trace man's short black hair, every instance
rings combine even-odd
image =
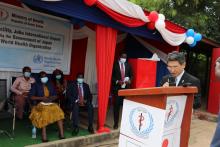
[[[29,71],[31,71],[31,68],[28,66],[24,66],[26,67],[23,67],[22,71],[23,73],[28,70]]]
[[[46,77],[47,73],[45,71],[41,71],[40,70],[39,75],[40,78],[45,75]]]
[[[185,57],[185,53],[183,52],[174,51],[170,53],[169,52],[167,59],[167,63],[170,61],[178,61],[181,65],[185,63],[186,61]]]
[[[84,78],[84,74],[82,73],[78,73],[77,76],[77,78],[80,76]]]

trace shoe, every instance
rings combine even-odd
[[[43,144],[44,143],[50,141],[47,139],[42,139]]]
[[[94,134],[95,133],[93,127],[91,126],[88,127],[88,132],[92,134]]]
[[[78,135],[79,131],[79,128],[78,127],[74,127],[72,132],[72,136],[74,136]]]
[[[60,135],[59,133],[59,139],[65,139],[65,137]]]
[[[114,124],[113,128],[116,129],[118,129],[118,125]]]

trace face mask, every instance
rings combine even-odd
[[[56,79],[58,80],[61,79],[61,75],[56,75]]]
[[[83,84],[84,79],[82,78],[77,78],[77,82],[81,84],[82,82]]]
[[[120,62],[125,63],[126,62],[126,58],[120,58]]]
[[[48,77],[43,77],[42,79],[41,77],[41,82],[45,84],[46,83],[48,82]]]
[[[31,73],[29,72],[24,72],[24,77],[30,77]]]

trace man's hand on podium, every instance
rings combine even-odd
[[[169,87],[169,83],[167,82],[166,82],[161,86],[164,87]]]

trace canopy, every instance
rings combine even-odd
[[[144,37],[150,39],[158,40],[162,41],[163,40],[159,33],[155,33],[155,31],[148,30],[146,26],[137,27],[133,28],[125,26],[114,20],[102,11],[96,7],[90,7],[86,6],[83,0],[67,0],[55,2],[50,2],[31,0],[22,0],[22,2],[29,6],[33,9],[37,11],[45,12],[54,15],[59,16],[72,20],[73,23],[76,22],[76,19],[79,19],[91,22],[98,24],[101,24],[107,26],[126,32],[136,35]]]

